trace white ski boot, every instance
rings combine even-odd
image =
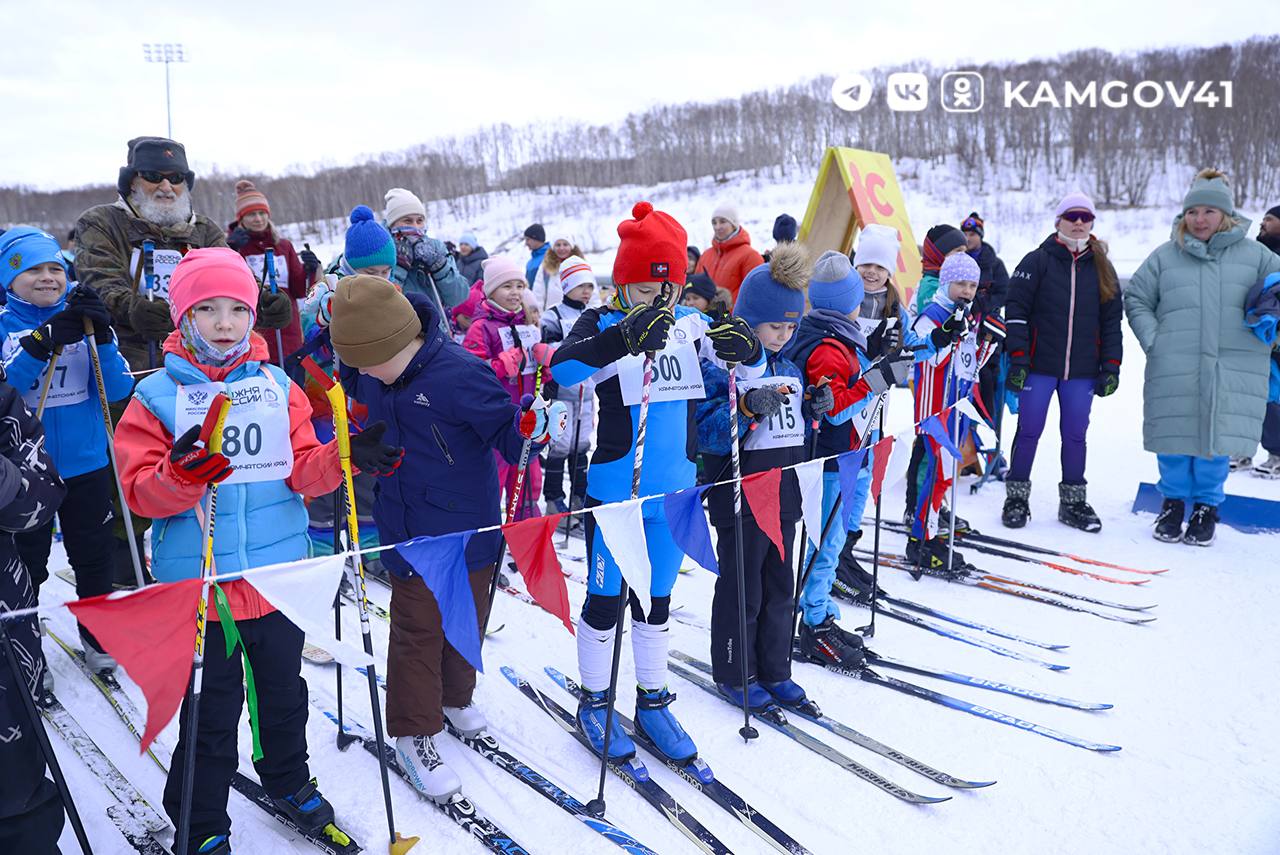
[[[92,645],[85,644],[84,648],[85,662],[89,669],[96,674],[113,674],[118,666],[117,661],[108,653],[96,650]]]
[[[487,722],[485,716],[473,702],[461,707],[455,707],[443,706],[443,712],[446,719],[463,737],[474,738],[484,733],[487,729]]]
[[[427,798],[438,803],[444,803],[461,791],[461,782],[456,773],[447,766],[439,754],[431,736],[398,736],[395,742],[397,759],[412,785]]]
[[[1259,477],[1271,479],[1275,479],[1280,478],[1280,455],[1276,454],[1269,454],[1266,460],[1254,467],[1254,474]]]

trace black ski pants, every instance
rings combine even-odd
[[[714,680],[739,688],[742,682],[741,654],[746,656],[748,679],[764,683],[776,683],[789,679],[791,674],[789,650],[792,639],[792,622],[795,611],[792,545],[795,538],[795,521],[783,522],[781,526],[783,542],[788,546],[784,557],[751,517],[743,517],[742,524],[747,643],[741,643],[738,601],[738,575],[734,525],[718,526],[717,558],[720,572],[714,589],[711,626],[711,654]]]

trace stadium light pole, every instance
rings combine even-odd
[[[166,111],[167,119],[168,137],[173,139],[170,92],[170,78],[169,67],[171,63],[183,63],[187,61],[183,44],[179,43],[143,43],[144,59],[150,63],[163,63],[165,68]]]

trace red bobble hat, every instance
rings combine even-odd
[[[621,241],[613,266],[612,279],[617,286],[641,282],[658,282],[669,281],[678,286],[685,285],[688,262],[686,232],[674,218],[663,212],[655,210],[648,201],[639,201],[632,209],[633,218],[620,223],[617,230]]]

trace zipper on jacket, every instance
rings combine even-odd
[[[1077,256],[1072,252],[1070,276],[1070,291],[1066,343],[1064,354],[1064,371],[1062,376],[1064,380],[1070,377],[1070,361],[1072,346],[1074,319],[1074,312],[1076,300],[1076,282]]]
[[[449,466],[453,466],[455,462],[451,454],[442,434],[434,422],[430,427],[433,435],[437,444],[444,455]]]

